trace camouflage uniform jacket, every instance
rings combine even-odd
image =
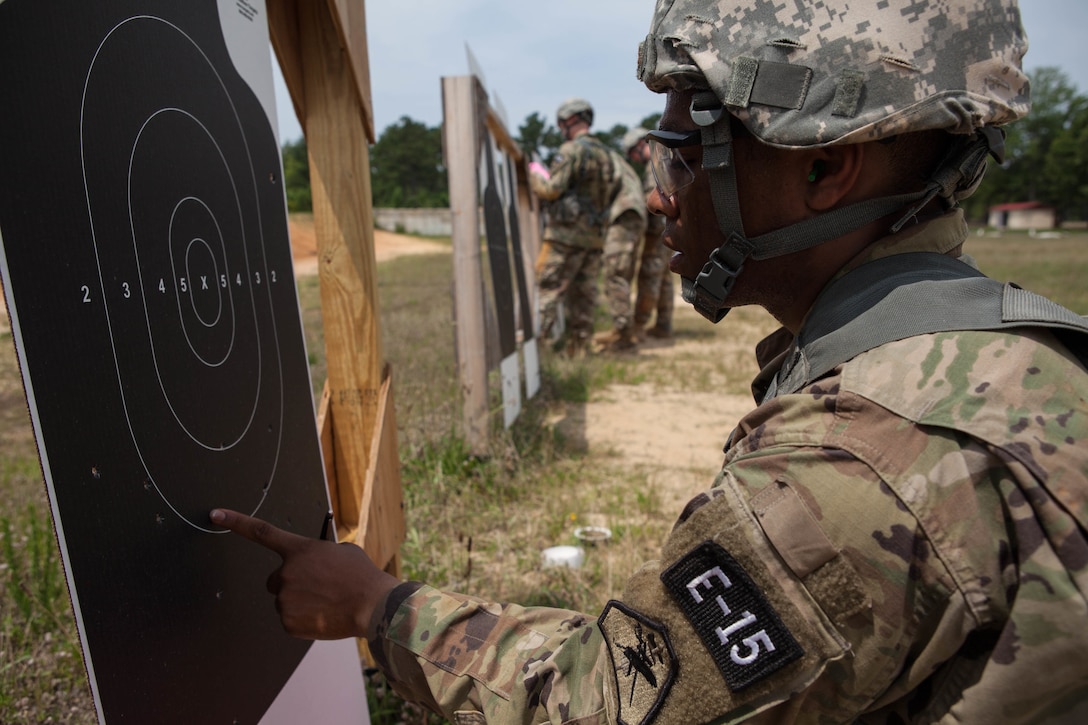
[[[407,583],[393,593],[373,622],[371,646],[399,691],[442,710],[459,722],[688,723],[741,721],[987,723],[1084,722],[1088,712],[1088,374],[1048,332],[1034,327],[1020,332],[953,332],[913,337],[864,352],[799,392],[772,398],[744,417],[732,435],[715,485],[689,502],[663,545],[660,561],[648,563],[629,580],[621,602],[610,602],[598,620],[573,612],[492,604]],[[870,247],[860,261],[907,251],[954,252],[967,236],[961,214],[953,212]],[[780,357],[767,365],[753,387],[762,386],[778,368]]]
[[[608,220],[609,207],[614,197],[615,183],[611,150],[598,139],[587,133],[562,144],[546,179],[536,174],[530,174],[530,185],[534,193],[548,204],[543,239],[571,246],[598,249],[604,246],[604,227]]]
[[[641,218],[644,227],[647,222],[647,214],[646,197],[642,187],[642,183],[634,170],[630,165],[618,152],[610,151],[613,167],[616,177],[615,195],[611,204],[608,219],[609,224],[613,223],[626,212],[634,212]]]

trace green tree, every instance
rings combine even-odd
[[[662,113],[660,112],[654,112],[643,118],[638,125],[649,130],[656,130],[658,126]]]
[[[370,158],[373,204],[377,207],[443,207],[449,204],[447,171],[443,163],[441,131],[440,127],[430,127],[403,115],[398,122],[387,127],[371,149]]]
[[[621,151],[621,142],[623,137],[630,128],[623,124],[616,124],[606,131],[600,131],[595,134],[602,141],[617,151]]]
[[[1088,220],[1088,98],[1078,96],[1071,101],[1065,123],[1051,143],[1043,164],[1046,200],[1055,205],[1063,219]]]
[[[304,138],[297,141],[285,143],[282,149],[283,177],[288,212],[312,211],[312,201],[307,146]]]
[[[1079,94],[1064,72],[1054,67],[1041,67],[1031,72],[1032,110],[1026,117],[1006,127],[1005,160],[1001,166],[992,161],[980,189],[965,204],[969,217],[978,220],[985,219],[988,208],[994,204],[1022,201],[1039,201],[1055,206],[1060,218],[1084,218],[1088,204],[1088,153],[1084,144],[1088,141],[1088,100]]]
[[[523,153],[531,157],[535,154],[546,164],[550,164],[563,140],[561,134],[557,128],[548,122],[544,116],[537,112],[532,112],[518,130],[518,136],[516,140]]]

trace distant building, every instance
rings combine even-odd
[[[1036,201],[1001,204],[989,207],[988,226],[1000,229],[1016,230],[1051,229],[1057,227],[1055,207]]]

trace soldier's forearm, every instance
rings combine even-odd
[[[448,593],[411,583],[398,588],[389,598],[384,619],[372,632],[371,651],[400,695],[441,711],[447,718],[464,711],[484,713],[489,722],[526,722],[526,713],[534,714],[527,721],[561,722],[576,715],[604,722],[602,664],[608,661],[600,633],[593,618],[567,610],[488,603],[463,595]]]

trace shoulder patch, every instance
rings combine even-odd
[[[804,654],[803,650],[741,565],[718,544],[708,541],[698,546],[661,574],[661,580],[697,633],[732,691],[740,690],[767,677]]]
[[[643,725],[652,721],[662,705],[675,677],[677,666],[676,658],[665,627],[617,601],[609,601],[597,622],[604,636],[612,665],[618,701],[618,722],[622,725]]]

